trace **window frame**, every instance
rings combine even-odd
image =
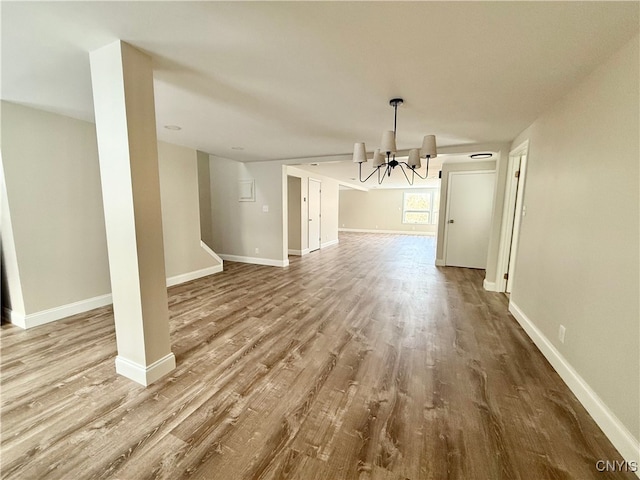
[[[404,191],[403,194],[402,215],[401,222],[405,225],[436,225],[438,220],[437,218],[440,210],[435,208],[435,204],[436,194],[439,194],[439,189],[435,188],[427,188],[426,191],[415,192],[409,191]],[[426,196],[429,207],[424,209],[407,208],[407,197],[411,195],[417,195]],[[416,222],[406,221],[406,213],[426,213],[428,218],[427,222]]]

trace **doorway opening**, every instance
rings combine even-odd
[[[517,250],[522,218],[526,212],[523,202],[528,150],[528,140],[510,152],[505,191],[505,197],[498,266],[498,277],[496,281],[496,290],[507,294],[511,294],[517,263]]]

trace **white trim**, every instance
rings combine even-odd
[[[520,144],[509,152],[510,157],[511,156],[521,155],[523,154],[528,155],[529,139],[526,139]]]
[[[83,300],[26,315],[10,311],[9,316],[10,322],[24,329],[31,328],[48,323],[71,316],[108,305],[112,303],[112,297],[110,293],[103,295]]]
[[[514,217],[516,206],[516,196],[519,178],[515,179],[515,165],[516,157],[520,162],[520,156],[510,155],[508,158],[507,175],[503,205],[503,213],[501,225],[500,241],[495,283],[497,284],[500,292],[505,292],[506,288],[507,280],[503,278],[505,273],[508,273],[507,269],[513,236],[514,221]]]
[[[148,386],[161,378],[176,368],[176,363],[174,353],[170,353],[158,360],[147,366],[140,365],[130,360],[118,355],[115,360],[116,373],[126,377],[144,386]]]
[[[223,270],[223,260],[212,250],[207,246],[204,242],[200,241],[200,245],[202,249],[216,261],[220,264],[216,265],[210,267],[177,275],[167,278],[167,287],[173,286],[210,275],[222,272]]]
[[[308,249],[299,250],[293,249],[289,249],[288,252],[289,255],[302,256],[303,256],[309,253],[309,249],[307,248]]]
[[[209,267],[195,271],[190,272],[183,274],[181,274],[167,278],[167,287],[173,286],[193,280],[217,273],[222,272],[223,268],[222,262],[220,265]]]
[[[505,273],[510,273],[510,277],[514,277],[514,272],[507,272],[513,243],[516,243],[519,233],[514,231],[516,224],[514,216],[517,210],[517,192],[520,191],[521,204],[526,171],[526,160],[528,156],[528,148],[529,140],[527,139],[517,147],[509,152],[507,167],[507,177],[505,185],[505,192],[503,202],[503,213],[500,232],[500,242],[498,250],[498,258],[496,268],[495,291],[504,292],[507,290],[507,280],[503,278]],[[520,171],[520,176],[515,180],[515,158],[519,159],[518,167]],[[521,159],[524,154],[525,159]]]
[[[410,231],[388,230],[359,229],[345,228],[339,228],[338,231],[341,232],[367,233],[374,233],[395,234],[408,235],[431,236],[435,236],[436,232]]]
[[[200,245],[205,251],[207,253],[216,260],[222,265],[223,264],[223,260],[207,245],[202,241],[200,241]]]
[[[321,244],[320,248],[326,248],[335,245],[339,243],[339,239],[335,239]]]
[[[495,282],[491,282],[489,281],[485,278],[483,281],[483,287],[485,290],[494,292],[498,291],[496,288],[496,284]]]
[[[307,235],[307,244],[309,247],[309,251],[313,251],[322,248],[321,242],[322,234],[322,180],[309,176],[307,182],[307,218],[306,216],[307,223],[307,227],[306,231]],[[312,244],[311,238],[309,232],[310,231],[308,222],[312,221],[310,213],[311,207],[311,182],[317,183],[319,185],[318,190],[319,203],[318,210],[318,248],[312,250],[311,244]]]
[[[526,186],[527,165],[528,159],[528,153],[520,153],[519,171],[520,172],[517,184],[517,192],[515,200],[512,234],[511,239],[507,273],[508,273],[508,278],[505,283],[505,291],[510,293],[513,289],[516,269],[517,265],[517,253],[519,245],[519,240],[521,228],[523,220],[524,201],[524,197]]]
[[[3,306],[3,311],[6,318],[13,324],[23,329],[27,329],[53,322],[62,319],[98,308],[112,304],[112,294],[105,294],[99,296],[44,310],[29,314],[22,313],[11,310]],[[171,277],[167,279],[167,287],[169,287],[219,272],[224,269],[222,264],[215,266]]]
[[[3,310],[2,315],[5,318],[12,324],[24,329],[28,328],[26,326],[25,319],[26,315],[22,312],[17,312],[3,306],[2,309]]]
[[[446,263],[444,259],[436,259],[435,262],[435,266],[446,266]]]
[[[640,443],[627,429],[580,375],[555,347],[551,342],[515,303],[509,301],[509,310],[527,334],[585,408],[625,460],[630,461],[639,461]]]
[[[289,260],[280,260],[263,258],[243,256],[224,254],[218,254],[223,260],[236,262],[280,267],[285,267],[289,266]]]

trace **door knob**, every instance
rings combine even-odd
[[[454,222],[453,218],[452,220],[451,218],[448,222],[449,224],[453,224]]]

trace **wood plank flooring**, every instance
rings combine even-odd
[[[507,311],[506,297],[482,290],[483,271],[434,267],[434,238],[424,237],[341,233],[339,245],[300,258],[292,257],[288,269],[226,262],[224,272],[169,289],[171,339],[178,366],[174,373],[145,389],[114,373],[115,343],[112,309],[107,307],[27,331],[5,324],[1,331],[1,471],[3,479],[223,479],[379,480],[508,479],[636,479],[632,473],[598,473],[595,461],[621,459],[613,447]]]

